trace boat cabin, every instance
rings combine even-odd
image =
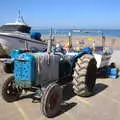
[[[4,25],[3,24],[0,28],[0,31],[10,31],[8,32],[18,31],[24,33],[30,33],[31,27],[28,26],[24,24],[22,25],[8,24]]]

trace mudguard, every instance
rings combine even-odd
[[[84,54],[91,54],[92,56],[92,49],[88,47],[84,48],[74,56],[72,58],[72,63],[76,63],[75,62],[77,58],[82,56]]]

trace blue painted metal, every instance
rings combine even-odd
[[[114,79],[118,77],[118,72],[120,71],[116,68],[114,68],[108,67],[106,72],[107,72],[108,77],[113,78]]]
[[[12,50],[9,55],[10,55],[11,58],[17,58],[19,55],[20,54],[24,51],[23,50],[15,49],[16,50]]]
[[[38,40],[40,40],[41,36],[41,33],[37,32],[32,32],[31,34],[31,38]]]
[[[16,50],[12,50],[9,54],[10,58],[4,58],[0,60],[2,62],[6,64],[7,63],[8,64],[12,64],[14,61],[19,55],[19,54],[23,53],[23,50],[15,49]]]
[[[24,84],[28,84],[26,83],[28,82],[32,84],[35,79],[35,57],[32,55],[28,53],[24,53],[22,54],[21,54],[15,59],[14,64],[14,73],[15,79],[17,82],[18,83],[23,85],[21,86],[29,86]]]
[[[72,62],[74,63],[78,57],[80,57],[84,54],[91,54],[92,56],[92,49],[88,47],[84,48],[79,52],[76,52],[76,55],[72,57]]]

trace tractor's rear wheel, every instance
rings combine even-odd
[[[44,116],[51,118],[49,117],[53,117],[59,112],[60,106],[60,104],[62,100],[62,92],[61,88],[58,84],[54,83],[53,83],[49,85],[45,90],[41,100],[41,110],[43,114],[44,115],[46,115]]]
[[[87,54],[85,54],[76,60],[78,61],[75,64],[75,66],[73,76],[73,87],[74,91],[78,96],[87,97],[91,96],[93,94],[93,90],[95,85],[96,79],[96,72],[97,68],[96,66],[96,62],[95,58],[91,55]]]
[[[13,85],[14,83],[14,76],[11,76],[3,83],[2,88],[2,96],[5,101],[9,102],[13,102],[17,100],[18,100],[19,97],[22,93],[22,89],[18,88],[17,88]]]

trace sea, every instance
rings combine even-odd
[[[71,34],[73,36],[105,36],[116,37],[120,37],[120,29],[33,29],[32,32],[37,32],[41,33],[42,36],[49,36],[51,33],[56,36],[69,36]]]

